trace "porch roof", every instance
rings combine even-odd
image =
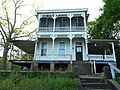
[[[14,40],[12,41],[13,45],[17,46],[19,48],[29,54],[34,54],[35,45],[35,41],[25,40]]]
[[[116,42],[118,40],[112,39],[88,39],[89,42]]]

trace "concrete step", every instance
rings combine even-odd
[[[82,85],[85,89],[86,90],[109,90],[108,84],[105,82],[104,78],[98,75],[79,75],[79,78],[82,84]]]
[[[108,89],[108,87],[107,83],[82,83],[83,87],[85,88],[98,89]]]
[[[88,88],[84,88],[84,90],[112,90],[110,89],[94,89]]]
[[[96,81],[100,83],[104,83],[105,82],[103,78],[101,77],[90,75],[79,75],[79,77],[82,83],[96,83]]]

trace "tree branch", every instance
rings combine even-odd
[[[13,37],[13,39],[17,38],[26,37],[30,36],[32,33],[36,32],[37,29],[35,29],[35,30],[26,35],[17,36]]]
[[[0,26],[1,30],[0,31],[4,41],[5,43],[5,39],[7,38],[7,35],[2,26],[1,24]]]

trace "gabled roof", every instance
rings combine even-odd
[[[59,9],[47,10],[36,10],[36,13],[38,14],[42,14],[45,13],[43,14],[56,13],[64,13],[77,12],[81,12],[79,11],[83,12],[87,12],[89,10],[86,8],[79,8],[75,9]]]

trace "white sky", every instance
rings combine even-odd
[[[81,8],[88,8],[88,14],[90,14],[89,19],[87,20],[92,21],[96,19],[94,18],[96,18],[100,15],[101,11],[98,10],[103,6],[102,0],[29,0],[30,3],[30,1],[33,2],[37,2],[37,5],[40,5],[40,9],[46,9],[44,10],[49,9],[66,9]]]

